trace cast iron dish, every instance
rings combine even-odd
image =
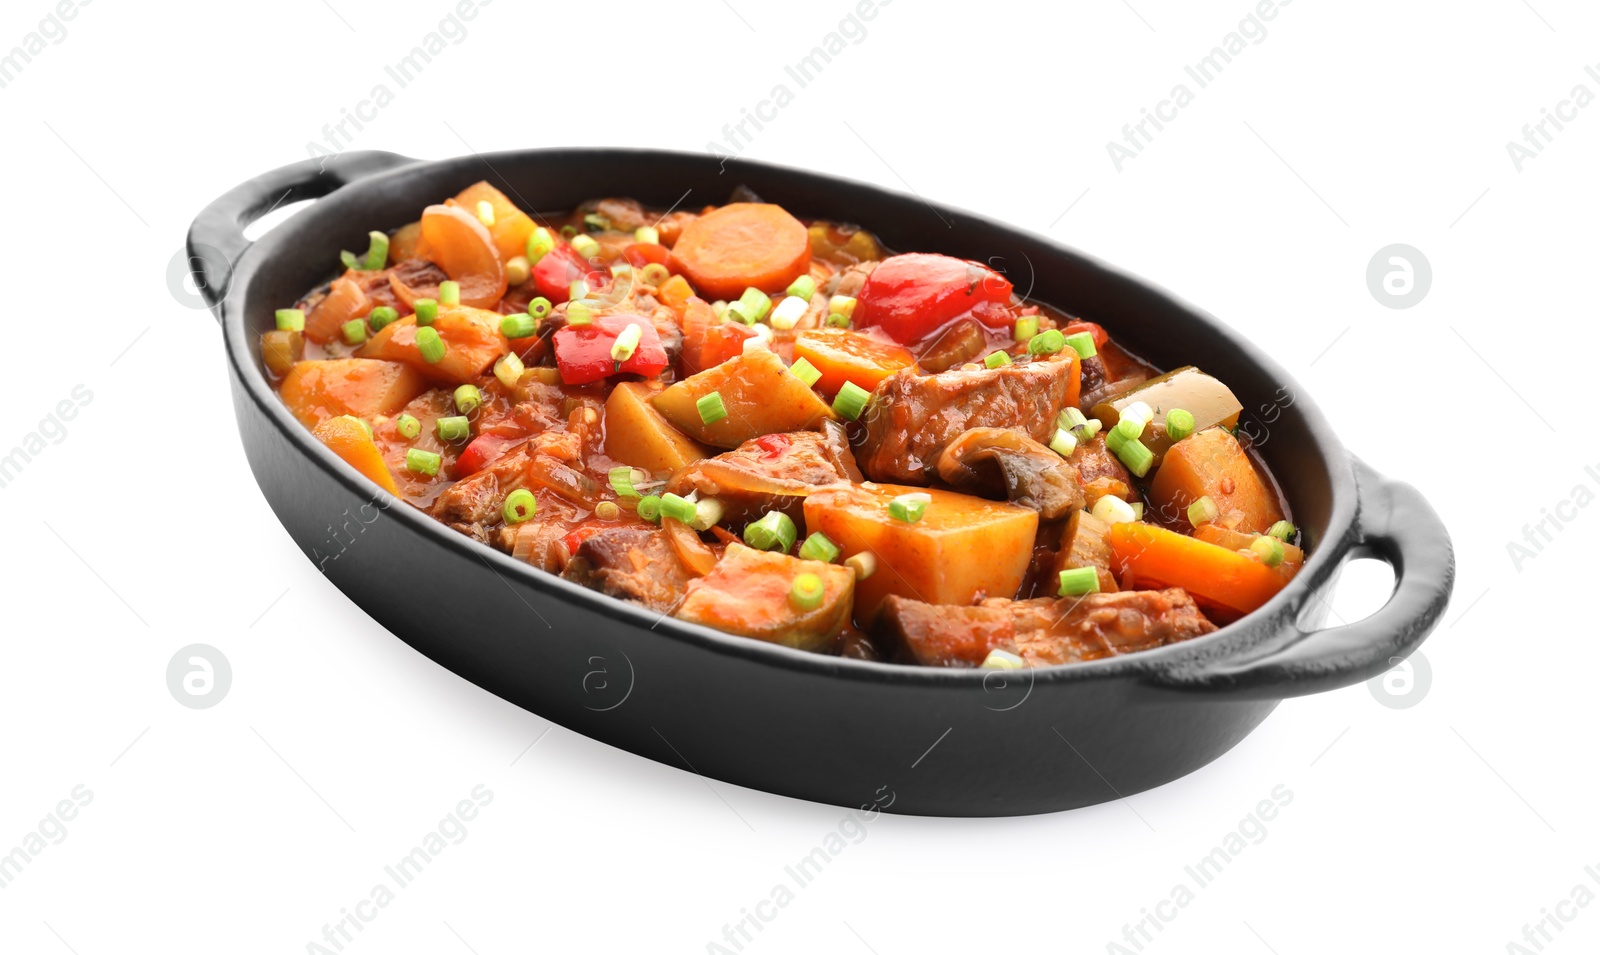
[[[1451,542],[1436,513],[1414,488],[1389,480],[1347,453],[1311,400],[1283,370],[1215,318],[1089,257],[981,217],[862,184],[780,167],[695,154],[611,149],[536,150],[424,162],[378,151],[285,166],[236,187],[199,213],[187,239],[197,279],[222,324],[243,447],[263,493],[294,540],[333,582],[372,617],[427,656],[493,693],[585,735],[698,774],[804,799],[928,815],[994,816],[1064,810],[1118,798],[1172,781],[1219,757],[1258,725],[1281,699],[1354,684],[1381,673],[1420,644],[1444,612],[1455,573]],[[860,223],[893,248],[940,252],[1003,266],[1031,296],[1105,325],[1158,368],[1197,363],[1231,383],[1310,546],[1302,573],[1264,607],[1214,634],[1150,651],[1069,666],[1011,672],[922,668],[823,656],[729,635],[659,615],[532,568],[397,503],[329,451],[289,414],[262,370],[258,335],[273,326],[275,308],[321,281],[341,249],[363,247],[367,229],[399,227],[421,207],[483,178],[539,210],[567,209],[594,195],[626,194],[658,207],[721,203],[739,183],[801,215]],[[1397,582],[1388,604],[1361,622],[1322,630],[1326,598],[1344,561],[1359,555],[1391,563]],[[276,205],[320,199],[252,245],[242,229]]]

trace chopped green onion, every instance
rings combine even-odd
[[[857,298],[841,295],[835,295],[830,298],[828,309],[830,314],[837,314],[849,319],[853,317],[853,312],[857,304]]]
[[[578,229],[573,225],[569,223],[561,227],[560,232],[561,236],[569,240],[578,234]]]
[[[990,369],[996,369],[1011,364],[1012,360],[1008,352],[1001,350],[990,353],[984,360],[984,365]]]
[[[1276,567],[1283,562],[1285,554],[1283,543],[1277,537],[1263,535],[1255,538],[1249,548],[1261,561],[1264,565],[1270,568]]]
[[[896,496],[890,501],[889,508],[890,517],[908,523],[914,523],[922,519],[930,502],[928,494],[918,492]]]
[[[801,379],[808,387],[814,386],[821,376],[821,372],[805,358],[801,357],[796,360],[789,370],[792,374]]]
[[[644,520],[655,522],[659,522],[661,511],[662,502],[660,497],[652,494],[641,498],[636,507],[636,513]]]
[[[611,356],[614,362],[624,362],[632,358],[641,341],[642,335],[642,327],[637,324],[629,324],[617,337],[611,348]]]
[[[1216,520],[1219,514],[1219,509],[1215,501],[1207,494],[1199,498],[1190,504],[1186,510],[1187,516],[1191,525],[1197,527],[1203,524]]]
[[[1167,412],[1165,419],[1165,426],[1168,437],[1175,442],[1183,440],[1193,433],[1196,423],[1193,414],[1183,409],[1173,409]]]
[[[516,524],[524,522],[533,517],[537,509],[537,503],[534,494],[526,488],[519,488],[514,490],[506,497],[503,507],[503,516],[507,524]]]
[[[713,526],[720,523],[724,515],[724,507],[720,501],[715,498],[704,498],[695,502],[695,513],[690,525],[696,531],[707,531]]]
[[[440,283],[439,290],[439,304],[455,306],[460,304],[460,283],[452,280],[447,280]]]
[[[1111,433],[1116,435],[1119,448],[1129,442],[1137,442],[1141,437],[1146,426],[1136,419],[1122,417],[1112,429]]]
[[[436,364],[445,356],[447,349],[445,342],[441,339],[437,331],[431,327],[425,326],[416,330],[415,337],[415,343],[424,361],[430,364]]]
[[[1119,421],[1128,420],[1139,422],[1141,432],[1144,426],[1150,424],[1154,419],[1155,412],[1148,403],[1141,401],[1132,401],[1119,410]]]
[[[1050,448],[1065,458],[1071,456],[1077,447],[1077,440],[1070,431],[1057,428],[1049,444]]]
[[[820,561],[830,563],[837,559],[842,550],[821,531],[811,533],[802,545],[798,553],[801,558]]]
[[[726,418],[728,414],[722,398],[719,392],[713,391],[697,400],[696,406],[700,419],[704,425],[710,425]]]
[[[569,302],[573,302],[586,299],[590,290],[587,282],[582,279],[575,279],[568,285],[568,298]]]
[[[1117,456],[1126,467],[1137,477],[1143,477],[1147,475],[1154,461],[1154,454],[1141,440],[1131,439],[1124,442],[1115,452]]]
[[[1106,448],[1114,453],[1118,452],[1129,440],[1114,427],[1105,433],[1104,440]]]
[[[583,220],[586,231],[605,231],[611,229],[611,221],[604,215],[597,213],[590,213],[585,215]]]
[[[413,306],[415,312],[416,324],[423,327],[432,325],[437,318],[438,310],[438,302],[431,298],[419,298],[414,301]]]
[[[455,441],[464,440],[470,436],[470,423],[468,418],[464,416],[447,416],[436,419],[436,433],[438,438],[443,441]]]
[[[787,295],[800,298],[809,302],[816,290],[816,282],[808,273],[797,278],[786,290]]]
[[[1059,574],[1059,584],[1058,595],[1063,597],[1070,596],[1081,596],[1099,592],[1099,581],[1097,569],[1093,567],[1078,567],[1062,570]]]
[[[373,431],[371,426],[365,419],[352,415],[343,415],[342,417],[350,419],[359,425],[370,440],[374,437]]]
[[[757,320],[752,309],[746,307],[742,301],[735,301],[726,305],[719,317],[726,321],[735,320],[745,325],[754,325]]]
[[[580,327],[592,324],[593,314],[591,307],[586,301],[575,300],[568,303],[566,315],[567,325],[574,327]]]
[[[1130,505],[1121,499],[1111,495],[1104,495],[1097,500],[1091,510],[1093,516],[1108,524],[1125,523],[1135,522],[1137,516]]]
[[[650,286],[659,287],[671,278],[671,273],[665,266],[659,263],[649,263],[642,268],[639,277],[643,283]]]
[[[1018,670],[1026,668],[1027,664],[1023,658],[1011,652],[997,648],[991,650],[980,665],[978,669],[1007,671]]]
[[[482,403],[481,393],[475,385],[469,384],[464,384],[455,389],[453,397],[455,406],[462,415],[470,415],[480,407]]]
[[[642,473],[631,467],[623,465],[610,469],[608,476],[610,486],[620,497],[638,497],[639,493],[634,487],[634,482],[642,478]]]
[[[352,319],[341,326],[343,337],[346,343],[353,345],[359,345],[366,341],[368,336],[368,325],[363,319]]]
[[[668,493],[661,496],[660,501],[660,515],[664,518],[670,517],[683,523],[692,525],[695,515],[696,503],[674,493]]]
[[[1032,355],[1050,355],[1060,352],[1065,346],[1065,337],[1059,330],[1050,329],[1030,337],[1028,344],[1028,352]]]
[[[526,313],[512,313],[501,318],[500,325],[500,331],[502,335],[509,339],[525,338],[534,334],[537,328],[537,323],[533,316]]]
[[[800,319],[806,314],[809,307],[808,300],[795,296],[787,296],[772,310],[769,321],[772,328],[780,330],[789,330],[794,328]]]
[[[826,320],[827,327],[850,328],[851,321],[849,317],[841,313],[835,312],[829,314]]]
[[[373,331],[378,331],[399,318],[398,312],[395,308],[388,306],[378,306],[369,311],[368,322]]]
[[[585,234],[574,236],[570,243],[572,248],[581,258],[588,260],[599,254],[600,248],[596,240]]]
[[[299,309],[280,309],[275,311],[275,320],[276,328],[280,330],[299,331],[304,331],[305,316],[304,311]]]
[[[845,559],[844,564],[855,572],[857,581],[862,581],[872,576],[876,572],[877,563],[873,553],[863,551]]]
[[[743,539],[746,544],[757,549],[784,553],[788,553],[793,546],[797,535],[796,527],[792,519],[781,511],[770,511],[757,521],[747,525],[744,530]]]
[[[419,420],[407,413],[402,413],[396,420],[395,425],[397,433],[402,437],[409,440],[417,437],[420,433],[421,428]]]
[[[412,448],[407,450],[405,457],[405,467],[411,472],[430,476],[437,475],[442,459],[439,454],[421,449]]]
[[[519,286],[527,282],[531,274],[531,266],[528,259],[524,256],[515,256],[507,261],[505,268],[509,286]]]
[[[386,263],[389,250],[389,238],[384,232],[372,231],[369,235],[369,250],[359,259],[353,254],[347,251],[341,251],[340,255],[341,263],[348,269],[360,271],[377,271],[382,269]]]
[[[1065,336],[1064,345],[1071,348],[1078,353],[1080,359],[1088,359],[1096,356],[1097,352],[1092,332],[1084,331]]]
[[[838,393],[832,405],[833,410],[851,420],[858,420],[865,408],[871,394],[852,381],[846,381]]]
[[[1068,406],[1058,413],[1056,424],[1059,429],[1074,431],[1088,422],[1086,416],[1076,407]]]
[[[1134,521],[1141,521],[1144,519],[1145,505],[1143,502],[1133,502],[1130,506],[1134,514]]]
[[[494,378],[498,378],[502,385],[508,387],[517,387],[517,383],[522,377],[523,369],[522,358],[517,357],[517,352],[507,352],[499,358],[499,362],[494,362]]]
[[[1286,520],[1281,520],[1274,523],[1267,531],[1267,535],[1285,543],[1291,542],[1296,533],[1296,528],[1292,523]]]
[[[529,302],[526,313],[536,320],[541,320],[551,313],[553,307],[550,301],[543,297],[537,297]]]
[[[652,226],[641,226],[635,230],[635,241],[644,244],[660,244],[659,230]]]
[[[743,306],[746,314],[752,316],[751,323],[760,321],[766,317],[772,306],[771,298],[768,294],[755,287],[747,287],[737,303]]]
[[[554,248],[555,242],[549,230],[543,227],[537,227],[530,233],[525,246],[525,255],[531,265],[535,265],[549,252]]]
[[[811,610],[821,605],[825,592],[824,583],[818,575],[810,573],[801,573],[794,579],[789,596],[792,604],[802,610]]]
[[[1028,342],[1038,333],[1038,316],[1027,316],[1016,320],[1013,331],[1013,340],[1017,342]]]
[[[496,222],[496,216],[493,204],[486,200],[479,200],[476,204],[476,216],[479,222],[487,228],[493,228]]]
[[[624,262],[613,264],[610,268],[610,274],[614,277],[631,276],[632,270],[631,264]]]
[[[602,520],[611,521],[617,520],[620,516],[620,508],[615,502],[609,501],[601,501],[595,506],[594,513],[596,517]]]

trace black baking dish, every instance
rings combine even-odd
[[[1419,492],[1380,475],[1347,453],[1313,402],[1280,367],[1218,320],[1141,281],[1060,245],[972,214],[848,180],[708,155],[617,149],[550,149],[420,162],[384,152],[355,152],[275,169],[230,191],[199,213],[188,236],[197,278],[221,322],[241,439],[262,492],[294,540],[337,587],[383,626],[435,661],[497,695],[587,736],[689,771],[777,793],[853,807],[888,802],[892,812],[970,816],[1040,813],[1094,804],[1164,784],[1215,760],[1257,726],[1280,700],[1371,679],[1415,648],[1435,625],[1451,592],[1454,567],[1450,537]],[[1148,652],[1072,666],[1004,673],[879,664],[807,653],[686,624],[578,586],[481,545],[384,494],[320,444],[282,406],[261,366],[258,336],[273,325],[273,312],[325,279],[341,248],[364,248],[367,230],[412,222],[421,208],[484,178],[527,207],[560,211],[597,196],[626,195],[657,207],[719,204],[741,183],[798,215],[857,223],[877,233],[889,248],[940,252],[1001,265],[1030,296],[1108,326],[1119,340],[1162,368],[1194,363],[1229,383],[1246,407],[1246,421],[1271,439],[1257,442],[1310,545],[1300,576],[1263,608],[1212,635]],[[1327,594],[1345,560],[1373,556],[1392,564],[1397,584],[1386,606],[1360,623],[1322,630]],[[252,245],[242,229],[270,208],[308,198],[318,199]]]

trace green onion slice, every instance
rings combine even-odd
[[[635,241],[644,244],[660,244],[659,230],[652,226],[640,226],[635,231]]]
[[[549,315],[553,307],[551,302],[547,299],[543,297],[537,297],[529,302],[527,309],[527,313],[536,320],[540,320]]]
[[[525,338],[534,334],[537,328],[537,321],[532,315],[525,313],[515,313],[504,316],[500,322],[500,331],[502,335],[509,339]]]
[[[463,384],[456,388],[453,395],[455,407],[463,415],[470,415],[478,409],[482,403],[481,393],[475,385],[469,384]]]
[[[846,381],[838,393],[832,405],[834,411],[851,420],[858,420],[865,409],[871,394],[852,381]]]
[[[891,517],[902,522],[911,523],[917,522],[924,516],[931,499],[926,493],[918,492],[896,496],[890,501],[889,510]]]
[[[1276,567],[1283,562],[1285,554],[1283,542],[1275,537],[1262,535],[1256,538],[1250,545],[1250,549],[1261,561],[1264,565],[1270,568]]]
[[[570,244],[573,250],[583,259],[588,260],[599,254],[600,250],[599,242],[584,233],[573,237]]]
[[[1059,574],[1059,584],[1058,595],[1063,597],[1070,596],[1080,596],[1099,592],[1099,580],[1097,568],[1091,567],[1078,567],[1062,570]]]
[[[1173,409],[1167,412],[1165,420],[1165,427],[1169,438],[1175,442],[1180,441],[1194,433],[1196,423],[1193,414],[1183,409]]]
[[[280,309],[275,311],[275,320],[276,328],[280,330],[304,331],[305,315],[303,310],[297,309]]]
[[[847,320],[853,317],[853,312],[857,304],[857,298],[841,295],[835,295],[830,298],[828,310],[832,314],[842,315]]]
[[[414,439],[420,434],[421,428],[420,422],[413,416],[403,412],[396,420],[395,426],[398,434],[405,439]]]
[[[842,313],[835,312],[829,314],[826,320],[827,327],[849,328],[851,323],[850,318]]]
[[[492,228],[496,222],[496,216],[493,204],[486,200],[479,200],[476,205],[476,216],[480,223],[487,228]]]
[[[503,386],[509,389],[517,384],[525,368],[524,364],[519,356],[514,353],[508,353],[496,361],[493,369],[495,376]]]
[[[642,327],[637,324],[629,324],[617,337],[612,346],[610,354],[614,362],[625,362],[632,358],[641,341],[642,335]]]
[[[373,231],[369,233],[369,249],[359,260],[354,254],[347,251],[341,251],[340,255],[341,263],[348,269],[360,271],[377,271],[383,269],[387,261],[389,250],[389,239],[386,233]]]
[[[801,573],[794,579],[789,596],[792,603],[798,608],[804,610],[814,609],[821,605],[825,592],[824,583],[818,575],[810,573]]]
[[[1010,355],[1005,351],[1001,350],[990,353],[984,360],[984,364],[987,368],[992,369],[1003,367],[1012,363]]]
[[[1186,510],[1187,516],[1191,525],[1197,527],[1203,524],[1216,520],[1219,515],[1219,509],[1215,501],[1207,495],[1199,498],[1190,504]]]
[[[1017,342],[1028,342],[1038,333],[1038,316],[1027,316],[1016,320],[1013,331],[1013,340]]]
[[[580,300],[571,300],[568,305],[566,316],[567,324],[573,327],[581,327],[590,325],[593,321],[593,312],[589,304]]]
[[[405,465],[408,470],[414,473],[432,476],[437,475],[442,459],[440,454],[420,449],[412,448],[407,450],[405,458]]]
[[[428,326],[433,324],[437,317],[439,303],[433,298],[421,298],[415,300],[413,304],[417,326]]]
[[[378,331],[399,318],[398,312],[395,308],[388,306],[377,306],[372,309],[368,316],[368,322],[373,331]]]
[[[792,519],[786,514],[780,511],[770,511],[759,520],[747,525],[744,530],[743,538],[746,544],[757,549],[784,553],[788,553],[793,546],[797,535],[797,529]]]
[[[696,501],[694,517],[690,524],[695,531],[707,531],[713,526],[720,523],[724,515],[724,505],[717,499],[708,497]]]
[[[463,440],[470,436],[470,422],[466,416],[443,416],[436,420],[436,433],[438,438],[443,441],[456,441]]]
[[[696,503],[674,493],[669,492],[660,497],[660,516],[669,517],[682,523],[692,525],[695,517]]]
[[[876,559],[872,553],[864,551],[845,559],[844,564],[855,572],[857,581],[865,580],[875,573],[877,566]]]
[[[366,341],[368,336],[368,327],[366,321],[359,319],[352,319],[341,326],[343,337],[346,343],[353,345],[359,345]]]
[[[1097,500],[1091,510],[1093,516],[1108,524],[1127,523],[1137,521],[1137,516],[1131,506],[1126,502],[1114,496],[1108,494],[1101,497]]]
[[[534,494],[526,488],[519,488],[514,490],[506,497],[503,507],[503,514],[506,524],[516,524],[524,522],[533,517],[537,509],[537,502]]]
[[[1296,528],[1292,523],[1286,520],[1281,520],[1274,523],[1267,531],[1267,535],[1277,539],[1285,544],[1291,542],[1296,533]]]
[[[1051,355],[1060,352],[1065,346],[1065,337],[1059,330],[1049,329],[1031,337],[1028,342],[1028,352],[1032,355]]]
[[[820,530],[809,535],[802,545],[798,553],[801,558],[820,561],[830,563],[837,559],[842,550]]]
[[[549,252],[554,248],[555,242],[549,230],[543,227],[537,227],[530,233],[525,246],[525,255],[531,265],[535,265]]]
[[[1097,351],[1092,333],[1084,331],[1065,336],[1064,341],[1065,346],[1071,348],[1078,353],[1081,360],[1096,357]]]
[[[772,306],[771,298],[768,294],[755,287],[748,287],[741,296],[738,303],[743,306],[746,312],[751,318],[750,323],[758,322],[766,317]]]
[[[799,276],[787,289],[786,294],[804,299],[809,302],[816,290],[815,280],[808,274]]]
[[[639,497],[639,493],[634,487],[635,482],[643,479],[643,474],[634,468],[625,465],[612,468],[608,473],[609,484],[620,497]]]
[[[801,357],[796,360],[789,370],[792,374],[801,379],[808,387],[814,386],[821,376],[821,372],[805,358]]]
[[[609,501],[601,501],[595,506],[594,513],[596,517],[602,520],[611,521],[617,520],[620,516],[621,510],[615,502]]]
[[[1071,456],[1077,447],[1077,440],[1070,431],[1057,428],[1049,444],[1050,448],[1065,458]]]
[[[710,425],[726,418],[728,414],[722,398],[719,392],[714,391],[698,399],[696,403],[697,410],[703,425]]]
[[[440,283],[439,290],[439,304],[455,306],[460,304],[460,284],[450,279]]]
[[[1026,660],[1016,654],[999,648],[991,650],[980,665],[979,669],[1009,671],[1027,668]]]
[[[416,330],[415,337],[415,343],[424,361],[430,364],[437,364],[446,355],[447,347],[436,330],[431,327],[425,326]]]
[[[637,504],[636,513],[644,520],[655,522],[659,522],[662,511],[662,500],[660,496],[652,494],[642,497]]]
[[[1141,440],[1131,439],[1121,444],[1115,453],[1125,466],[1137,477],[1143,477],[1147,475],[1154,461],[1154,454]]]
[[[644,284],[658,287],[670,279],[671,273],[663,264],[653,262],[646,265],[641,269],[639,277]]]

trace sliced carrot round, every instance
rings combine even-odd
[[[424,257],[438,265],[451,279],[459,283],[461,304],[479,308],[493,308],[507,290],[507,277],[492,235],[475,217],[459,207],[434,205],[426,208],[420,220],[419,251]],[[396,294],[409,303],[415,299],[396,287]]]
[[[392,494],[398,494],[396,483],[372,437],[359,419],[348,415],[342,415],[325,420],[313,429],[313,434],[335,453],[358,471]]]
[[[749,286],[769,292],[781,291],[810,268],[811,253],[807,228],[779,205],[734,202],[687,223],[672,250],[672,260],[701,296],[710,299],[735,299]]]

